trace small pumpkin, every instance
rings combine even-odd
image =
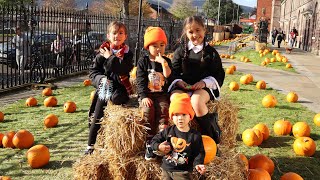
[[[4,120],[4,113],[0,111],[0,122],[3,122]]]
[[[295,123],[292,127],[292,132],[295,137],[309,137],[310,135],[311,130],[309,125],[305,122],[299,122]]]
[[[208,164],[209,163],[215,158],[217,150],[217,146],[215,142],[211,137],[204,135],[202,135],[202,139],[205,152],[204,164]]]
[[[13,148],[15,147],[12,141],[13,137],[14,137],[15,133],[14,131],[9,131],[11,132],[6,133],[2,139],[2,143],[3,147],[8,148]]]
[[[266,170],[259,168],[255,169],[249,169],[248,174],[248,180],[271,180],[271,176],[270,175]]]
[[[43,88],[42,95],[45,96],[52,96],[53,93],[51,88],[45,88],[44,90]]]
[[[270,94],[266,95],[262,100],[262,105],[267,108],[272,108],[276,106],[277,102],[276,98],[272,95]]]
[[[232,65],[228,68],[232,68],[234,72],[235,70],[236,72],[236,66],[234,65]]]
[[[289,173],[285,173],[282,177],[281,175],[280,180],[303,180],[303,179],[299,174],[292,172],[287,172]]]
[[[31,107],[37,106],[37,99],[33,97],[29,97],[26,101],[26,103],[25,101],[26,106]]]
[[[244,75],[245,76],[241,76],[240,81],[241,84],[249,84],[250,82],[250,80],[248,76]]]
[[[266,82],[262,80],[258,81],[256,84],[256,88],[259,89],[266,89]]]
[[[86,86],[90,86],[92,83],[90,79],[87,79],[83,81],[83,85]]]
[[[57,106],[58,101],[57,101],[56,97],[52,96],[48,97],[44,100],[44,105],[47,107],[53,107]]]
[[[249,169],[254,169],[261,168],[265,170],[271,175],[273,174],[274,168],[274,162],[268,157],[262,154],[257,154],[253,156],[249,159]]]
[[[64,103],[64,112],[68,113],[72,113],[76,111],[76,107],[77,108],[75,103],[71,101],[66,101],[68,102]]]
[[[227,68],[225,72],[227,73],[225,74],[233,74],[234,72],[234,70],[233,69],[229,67],[230,68]]]
[[[25,130],[19,130],[14,136],[12,140],[13,143],[15,147],[19,148],[20,149],[27,149],[31,147],[33,145],[34,141],[34,137],[29,131]]]
[[[11,177],[7,176],[0,176],[0,180],[11,180]]]
[[[294,142],[293,147],[294,151],[297,155],[306,156],[311,156],[315,153],[316,149],[316,145],[314,141],[314,140],[309,137],[298,137]]]
[[[95,94],[96,91],[95,90],[91,92],[90,95],[90,100],[93,101]]]
[[[276,59],[275,58],[271,58],[270,61],[272,62],[276,62]]]
[[[0,147],[4,146],[3,145],[2,142],[2,140],[4,136],[4,134],[2,133],[0,133]]]
[[[51,114],[47,115],[44,119],[44,124],[46,128],[51,128],[57,126],[57,125],[59,121],[57,116],[53,114]]]
[[[248,78],[249,83],[253,82],[254,79],[252,74],[248,74],[246,75]]]
[[[255,133],[253,129],[246,129],[242,134],[242,140],[244,143],[245,144],[248,146],[254,146],[259,142],[259,138],[256,133]]]
[[[263,136],[263,140],[267,140],[269,137],[270,132],[268,127],[266,127],[268,126],[262,123],[260,123],[256,125],[252,128],[255,129],[261,130],[259,131],[261,132]]]
[[[239,84],[236,82],[234,81],[230,83],[229,86],[230,90],[235,91],[239,90]]]
[[[287,65],[286,63],[286,68],[292,68],[292,66],[289,62]]]
[[[258,146],[262,144],[263,140],[263,135],[260,131],[259,129],[253,129],[253,130],[257,136],[258,138],[258,139],[255,143],[256,146]]]
[[[44,166],[49,163],[50,157],[50,153],[48,148],[44,145],[39,144],[41,145],[36,145],[32,147],[28,150],[26,154],[28,162],[28,163],[31,167],[32,168],[39,168]]]
[[[319,113],[315,115],[313,119],[315,124],[318,126],[320,126],[320,113]]]
[[[273,129],[275,134],[280,136],[285,135],[287,135],[291,133],[292,125],[290,121],[282,119],[283,120],[279,120],[274,123]]]
[[[286,98],[288,102],[293,102],[294,103],[298,101],[298,95],[294,92],[289,92],[286,97]]]
[[[239,154],[239,157],[244,164],[247,171],[249,168],[249,163],[247,157],[243,154]]]

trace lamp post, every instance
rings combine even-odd
[[[220,19],[219,21],[220,15],[220,8],[221,0],[219,0],[218,11],[218,15],[217,20],[219,26],[220,23]]]
[[[139,7],[138,22],[137,36],[137,40],[135,50],[135,60],[134,65],[137,66],[137,64],[139,56],[140,40],[141,23],[142,9],[142,0],[139,0]]]

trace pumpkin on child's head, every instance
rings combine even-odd
[[[210,137],[206,135],[202,135],[202,139],[205,152],[204,164],[208,164],[209,163],[215,158],[217,150],[217,146],[214,140]]]
[[[34,97],[30,97],[26,100],[26,104],[25,102],[26,106],[31,107],[38,105],[37,104],[37,99],[34,98]]]
[[[71,101],[66,101],[68,102],[64,103],[64,112],[68,113],[72,113],[76,111],[76,104],[75,103]]]

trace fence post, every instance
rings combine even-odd
[[[140,36],[141,24],[142,8],[142,0],[139,0],[139,8],[138,23],[137,38],[137,40],[135,50],[135,60],[134,65],[137,66],[137,62],[139,57],[140,51],[139,52],[140,44]]]

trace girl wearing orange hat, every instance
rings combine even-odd
[[[148,51],[148,55],[142,57],[138,60],[137,69],[137,78],[136,76],[137,91],[139,99],[140,107],[142,111],[142,117],[145,121],[149,123],[150,129],[148,132],[145,159],[150,160],[156,157],[150,150],[149,142],[156,133],[167,125],[168,119],[169,97],[167,92],[168,86],[168,79],[171,75],[171,62],[168,58],[164,56],[165,48],[167,44],[167,38],[165,32],[159,27],[147,27],[144,37],[144,48]]]
[[[168,91],[171,92],[173,98],[177,93],[188,92],[191,97],[192,106],[195,112],[195,118],[201,128],[201,132],[203,135],[207,135],[213,138],[219,144],[221,131],[217,122],[217,114],[210,114],[206,105],[207,101],[217,99],[220,95],[220,87],[222,86],[225,76],[225,74],[219,54],[216,50],[205,42],[205,34],[206,30],[202,18],[197,16],[192,16],[185,19],[182,38],[183,36],[185,39],[185,45],[176,49],[172,61],[172,72],[174,81],[171,84]]]

